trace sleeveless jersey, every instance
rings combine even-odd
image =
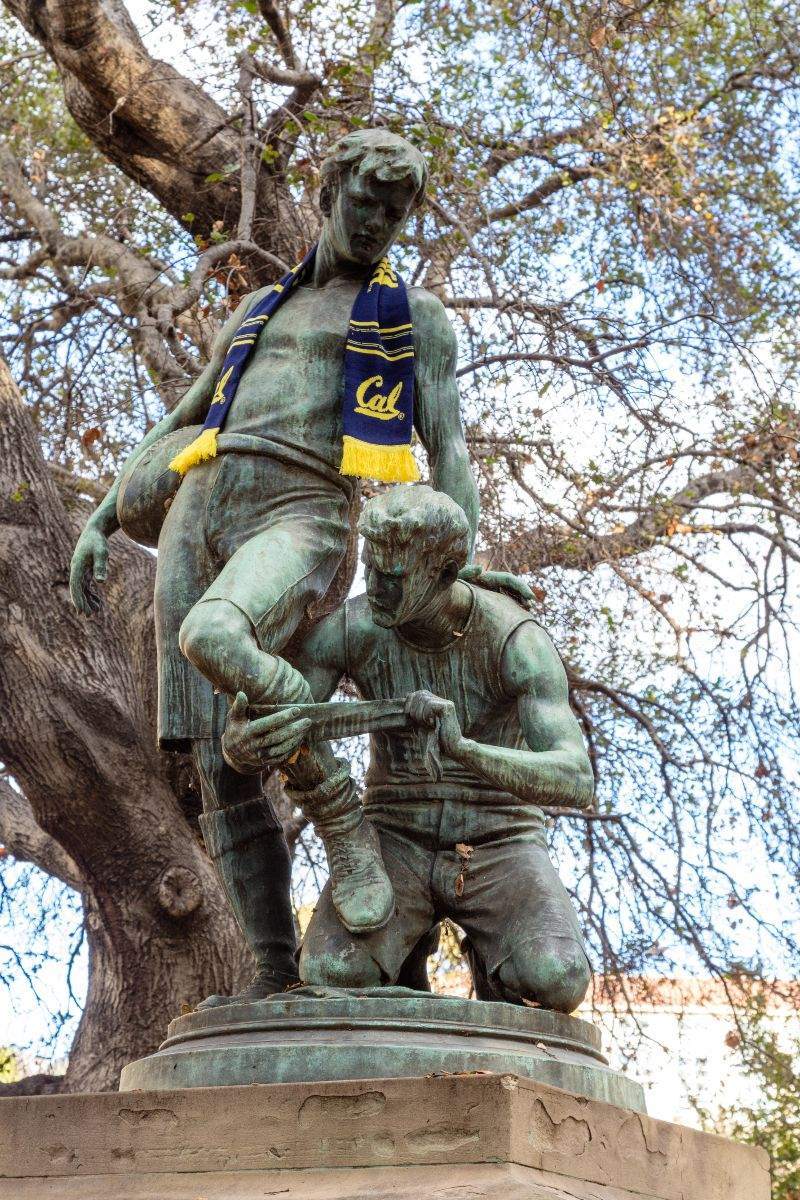
[[[392,629],[382,629],[372,622],[366,596],[359,596],[345,605],[346,671],[363,699],[401,698],[417,690],[426,690],[454,702],[463,736],[485,744],[523,749],[527,747],[517,713],[517,699],[506,692],[501,677],[502,655],[508,639],[520,625],[534,620],[519,604],[503,594],[469,585],[473,601],[463,633],[442,650],[428,651],[413,646]],[[370,766],[366,775],[365,805],[389,800],[438,799],[468,799],[479,791],[484,802],[520,804],[518,798],[497,789],[481,777],[449,758],[442,757],[443,779],[435,784],[423,763],[427,729],[382,732],[371,735]]]

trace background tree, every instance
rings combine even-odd
[[[708,1105],[696,1105],[704,1128],[730,1138],[760,1146],[770,1154],[773,1185],[772,1200],[800,1200],[800,1038],[774,1010],[776,1000],[794,1008],[798,1006],[797,985],[766,990],[746,979],[740,982],[736,1008],[737,1024],[728,1036],[729,1044],[740,1046],[744,1067],[752,1084],[751,1099],[742,1105],[710,1109]]]
[[[0,832],[11,853],[78,887],[85,908],[90,968],[89,998],[63,1086],[112,1087],[122,1063],[152,1047],[179,1006],[236,982],[243,953],[196,835],[197,797],[186,766],[153,751],[152,557],[117,535],[104,611],[88,624],[71,613],[64,586],[73,533],[130,448],[203,367],[215,326],[242,294],[296,260],[316,234],[318,163],[333,138],[357,125],[383,123],[414,138],[434,167],[430,198],[398,249],[404,275],[441,296],[459,333],[465,424],[482,495],[481,559],[529,574],[564,655],[598,777],[598,812],[588,820],[557,820],[553,843],[574,884],[599,973],[694,970],[724,975],[744,963],[755,974],[797,972],[797,706],[790,666],[798,614],[791,594],[798,554],[796,255],[797,5],[756,0],[608,0],[522,5],[486,0],[224,2],[169,0],[4,0],[0,70],[0,282],[7,307],[1,346],[14,374],[0,377],[0,594],[4,600],[0,749],[9,779],[0,796]]]

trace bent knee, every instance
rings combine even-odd
[[[238,640],[250,630],[249,622],[240,610],[225,600],[199,601],[188,613],[181,625],[178,636],[179,648],[186,658],[201,670],[224,655],[226,645],[233,639]]]
[[[545,1008],[566,1013],[574,1011],[585,997],[591,978],[591,970],[582,945],[575,938],[551,936],[532,939],[517,949],[499,968],[497,974],[502,991],[518,1003],[522,1001],[533,1002]]]
[[[299,972],[302,982],[307,985],[347,988],[380,986],[384,981],[380,967],[365,948],[354,943],[344,946],[339,946],[312,948],[306,945],[302,949],[299,962]]]

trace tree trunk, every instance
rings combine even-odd
[[[157,753],[153,729],[154,661],[151,602],[154,559],[119,534],[113,540],[105,605],[89,622],[74,613],[66,584],[74,527],[42,458],[34,427],[4,364],[0,360],[0,561],[4,563],[0,589],[5,619],[0,629],[0,698],[5,716],[0,733],[0,754],[24,792],[39,826],[61,846],[79,873],[86,911],[90,963],[88,996],[64,1083],[68,1090],[113,1089],[125,1062],[155,1049],[173,1015],[212,992],[237,987],[247,967],[247,956],[214,872],[170,780],[169,764]]]

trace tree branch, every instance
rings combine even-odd
[[[238,159],[238,137],[230,118],[208,93],[167,63],[150,56],[122,0],[2,0],[30,34],[40,42],[61,73],[67,107],[84,134],[120,169],[155,196],[172,216],[195,236],[210,237],[216,228],[232,229],[237,227],[241,197],[238,179],[223,168]],[[286,257],[295,257],[294,230],[279,219],[288,194],[285,181],[261,171],[253,236],[257,243],[279,250],[289,247]],[[268,2],[261,6],[289,60],[290,70],[296,67],[288,38],[275,6]]]
[[[513,141],[499,140],[493,141],[490,146],[490,152],[484,163],[484,169],[492,178],[504,167],[523,158],[545,154],[560,145],[570,142],[581,142],[589,135],[599,128],[599,119],[593,118],[582,123]]]
[[[286,66],[293,72],[297,65],[291,38],[287,27],[274,0],[258,0],[258,5],[261,15],[273,34]]]
[[[243,52],[240,58],[240,67],[237,88],[242,99],[242,107],[243,113],[240,152],[240,175],[241,201],[237,234],[238,238],[243,241],[251,241],[255,208],[260,157],[258,144],[255,135],[256,120],[252,85],[255,68],[251,56]]]
[[[47,874],[55,877],[75,890],[80,891],[82,887],[80,871],[74,861],[60,845],[38,825],[29,802],[7,779],[0,777],[0,840],[6,851],[20,861],[29,862]]]
[[[682,521],[698,504],[712,495],[729,493],[735,495],[751,492],[758,487],[760,475],[750,467],[739,466],[726,471],[714,471],[693,480],[671,496],[663,499],[656,497],[642,514],[622,529],[605,534],[595,535],[584,529],[529,530],[517,536],[503,548],[503,560],[507,568],[527,573],[550,565],[587,572],[600,564],[632,556],[650,549],[662,539],[687,530]]]
[[[597,173],[596,168],[586,167],[564,167],[550,175],[525,195],[519,199],[491,209],[480,223],[481,228],[496,221],[513,217],[540,206],[551,196],[575,183],[591,177]]]

